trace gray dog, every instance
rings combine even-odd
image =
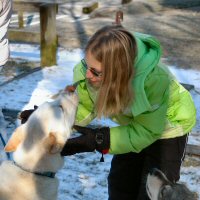
[[[190,191],[184,184],[178,183],[174,183],[170,182],[167,178],[161,171],[157,169],[153,169],[151,173],[148,174],[147,178],[146,187],[147,193],[150,199],[153,200],[196,200],[198,199],[198,195],[195,193]]]

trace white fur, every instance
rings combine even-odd
[[[66,94],[62,93],[54,102],[47,102],[38,107],[38,108],[30,117],[26,123],[18,127],[15,132],[11,137],[6,146],[5,149],[9,149],[13,146],[9,144],[13,142],[19,143],[13,154],[14,161],[23,168],[32,172],[36,171],[39,172],[56,172],[64,165],[64,159],[59,155],[66,141],[70,137],[71,128],[74,122],[78,102],[78,98],[76,94]],[[23,170],[9,161],[6,161],[0,167],[0,200],[57,200],[58,181],[57,178],[51,178],[37,175]]]
[[[158,200],[158,197],[160,189],[162,186],[162,181],[156,176],[149,174],[148,174],[146,186],[147,190],[147,193],[150,199],[153,200]]]

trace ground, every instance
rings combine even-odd
[[[107,5],[105,4],[100,8],[91,13],[88,19],[71,23],[69,23],[69,19],[58,20],[59,37],[60,45],[69,48],[84,47],[90,36],[99,28],[105,25],[112,24],[115,20],[116,11],[121,10],[124,14],[124,18],[122,24],[124,26],[130,30],[154,35],[159,39],[163,47],[163,57],[166,58],[165,62],[183,68],[200,69],[199,65],[200,61],[199,55],[200,49],[200,22],[200,6],[182,8],[162,6],[157,3],[150,1],[139,1],[135,0],[122,6],[116,1]],[[68,14],[74,20],[78,11],[78,6],[73,8],[68,9],[64,6],[59,10]]]

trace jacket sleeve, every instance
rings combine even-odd
[[[119,154],[131,152],[136,152],[138,153],[161,137],[163,132],[165,128],[167,108],[169,96],[169,79],[168,75],[161,75],[158,70],[156,73],[154,72],[148,76],[145,82],[145,91],[150,104],[151,104],[151,109],[146,111],[139,115],[134,117],[128,125],[119,126],[111,128],[110,133],[110,139],[111,143],[109,153],[114,154]]]

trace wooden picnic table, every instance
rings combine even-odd
[[[19,12],[39,12],[40,16],[40,49],[41,49],[40,53],[41,61],[41,65],[42,67],[47,66],[51,66],[57,64],[56,58],[57,50],[57,44],[58,42],[56,30],[56,16],[59,4],[62,4],[67,2],[67,0],[13,0],[13,10]]]

